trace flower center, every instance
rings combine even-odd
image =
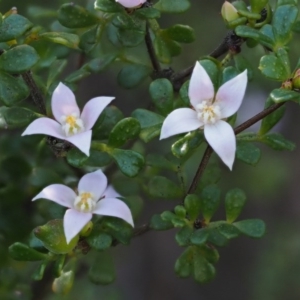
[[[210,104],[206,103],[209,101],[203,101],[202,103],[198,104],[195,108],[197,112],[197,116],[199,120],[203,122],[205,124],[213,124],[217,122],[217,121],[221,119],[221,113],[220,106],[216,104]]]
[[[96,201],[93,198],[93,197],[92,193],[86,192],[81,192],[75,199],[74,205],[77,210],[83,212],[87,213],[93,211],[96,205]]]
[[[82,119],[81,120],[77,113],[73,113],[73,114],[65,116],[62,116],[61,121],[63,130],[66,135],[67,136],[71,136],[78,133],[82,132],[84,129],[84,125]]]

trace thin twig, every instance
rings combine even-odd
[[[161,67],[159,62],[156,56],[154,47],[152,41],[150,33],[148,21],[146,24],[146,30],[145,41],[148,53],[153,67],[155,73],[157,73],[161,72]]]
[[[23,72],[22,76],[25,82],[30,89],[31,97],[34,103],[38,108],[41,114],[46,114],[46,108],[44,100],[44,98],[32,76],[32,75],[31,71],[28,71],[24,73]]]

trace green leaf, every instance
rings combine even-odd
[[[71,83],[69,84],[75,83],[89,76],[91,73],[84,68],[81,68],[73,72],[66,77],[64,81],[67,83]]]
[[[255,13],[260,13],[263,8],[267,5],[268,1],[269,0],[250,0],[251,11]]]
[[[227,222],[231,223],[233,222],[237,219],[245,205],[246,201],[246,196],[243,190],[236,188],[231,190],[226,193],[225,201],[226,217]]]
[[[271,49],[272,49],[274,44],[274,40],[260,31],[252,28],[248,26],[244,25],[240,25],[235,28],[235,32],[238,36],[246,38],[250,38],[254,40]]]
[[[150,19],[155,19],[160,17],[161,16],[160,11],[152,7],[144,7],[137,9],[135,12],[135,14],[141,18]]]
[[[195,34],[193,28],[189,27],[191,26],[177,24],[166,29],[162,30],[162,34],[166,34],[169,38],[177,42],[182,43],[191,43],[195,41]]]
[[[242,233],[250,237],[255,238],[261,238],[265,233],[265,224],[262,220],[258,219],[248,219],[250,220],[245,220],[233,223],[234,226]]]
[[[129,177],[133,177],[137,176],[141,169],[143,168],[144,164],[144,157],[140,153],[130,150],[113,149],[113,150],[109,152],[109,153],[115,161],[117,164],[121,172],[125,175]]]
[[[29,20],[18,14],[12,14],[5,18],[2,22],[2,23],[0,27],[0,42],[6,42],[17,38],[21,36],[33,26],[33,25]]]
[[[73,3],[67,3],[62,5],[58,11],[58,15],[57,17],[59,22],[64,26],[68,28],[79,28],[88,27],[96,24],[100,21],[99,20],[95,15],[89,12],[89,11],[82,7]]]
[[[55,277],[58,277],[62,275],[63,270],[66,258],[66,255],[58,255],[53,267],[53,272]]]
[[[42,280],[43,278],[46,267],[49,261],[46,261],[42,262],[34,272],[32,276],[32,279],[36,281]]]
[[[94,249],[98,251],[102,251],[107,249],[110,248],[110,247],[112,243],[112,237],[106,233],[100,231],[98,231],[102,229],[98,229],[97,231],[97,227],[95,226],[92,231],[90,235],[86,238],[86,240],[90,246]]]
[[[110,53],[97,58],[93,59],[83,66],[83,68],[91,72],[95,73],[99,73],[103,71],[116,59],[117,55],[117,53]]]
[[[53,282],[52,287],[53,292],[60,295],[64,295],[68,294],[72,287],[74,282],[74,270],[70,270],[68,271],[63,271],[59,277],[55,278]]]
[[[164,117],[153,112],[149,111],[145,109],[136,109],[136,110],[132,112],[132,117],[138,120],[141,126],[140,138],[146,143],[156,137],[160,134],[161,127],[164,120]]]
[[[0,72],[0,101],[7,106],[11,106],[22,100],[26,99],[29,95],[30,91],[28,87],[23,80],[22,77],[17,76],[13,76],[9,74],[2,72]]]
[[[148,154],[146,158],[146,165],[150,166],[155,168],[164,169],[170,170],[175,172],[178,171],[178,166],[165,158],[165,156],[158,154]]]
[[[112,257],[107,253],[98,253],[93,262],[88,274],[89,280],[95,284],[107,285],[113,283],[116,277],[114,265]]]
[[[199,216],[201,208],[201,202],[198,196],[194,194],[190,194],[186,196],[184,201],[184,205],[187,211],[189,218],[192,222],[196,220]]]
[[[56,220],[52,220],[45,224],[34,229],[34,233],[37,238],[42,241],[45,248],[52,252],[56,254],[66,254],[72,251],[77,244],[78,240],[79,240],[79,236],[77,235],[67,244],[64,232],[63,224],[63,220],[57,219]]]
[[[240,234],[239,230],[232,224],[226,223],[228,222],[220,221],[221,224],[217,227],[218,232],[222,235],[227,239],[232,239],[238,237]],[[212,226],[212,223],[211,224]]]
[[[274,112],[263,118],[260,128],[259,133],[259,135],[263,135],[267,133],[281,120],[284,115],[285,111],[285,106],[283,106],[274,111]],[[265,109],[273,105],[274,103],[272,98],[270,97],[268,97],[268,98],[265,105]]]
[[[187,155],[193,151],[194,150],[198,148],[205,139],[202,131],[198,130],[186,134],[183,138],[182,138],[178,140],[173,144],[171,150],[175,157],[181,158]]]
[[[190,242],[195,245],[199,246],[205,244],[209,236],[209,230],[206,228],[200,228],[202,229],[195,230],[191,236],[190,238]]]
[[[31,68],[38,62],[39,58],[39,57],[35,49],[30,46],[26,45],[18,45],[20,46],[16,46],[5,52],[0,56],[0,69],[6,71],[6,72],[16,74],[21,73],[27,71]]]
[[[191,276],[199,283],[204,283],[212,280],[215,276],[215,269],[211,262],[214,263],[218,260],[218,254],[216,250],[212,250],[205,246],[197,247],[199,246],[192,246],[187,248],[177,260],[175,264],[175,271],[178,276],[184,278]]]
[[[169,211],[165,211],[160,215],[162,220],[167,222],[171,222],[172,223],[174,227],[179,228],[183,227],[187,225],[187,221],[179,217],[173,213]]]
[[[38,117],[40,117],[40,115],[28,109],[21,107],[11,107],[9,108],[5,107],[1,107],[0,110],[0,118],[4,119],[6,123],[8,128],[17,128],[26,126]]]
[[[63,32],[47,32],[39,35],[39,38],[43,40],[49,41],[58,44],[60,44],[73,49],[78,49],[78,47],[80,40],[78,36],[79,35]]]
[[[287,70],[281,59],[273,54],[269,54],[262,57],[260,60],[259,68],[264,76],[268,77],[267,78],[279,81],[284,81],[289,78],[290,74]]]
[[[162,219],[160,215],[154,214],[156,215],[153,215],[150,221],[150,228],[158,231],[162,231],[167,230],[173,228],[173,224],[169,221],[166,221]]]
[[[48,255],[37,251],[22,243],[16,242],[9,247],[9,254],[14,260],[23,261],[36,261],[45,260],[49,258]]]
[[[65,59],[58,59],[53,62],[50,67],[49,70],[47,81],[47,88],[49,88],[61,73],[62,73],[66,66],[68,61]]]
[[[183,193],[179,186],[165,177],[161,176],[155,176],[150,179],[150,180],[148,184],[148,190],[149,194],[153,197],[159,198],[170,199],[177,199],[183,196]]]
[[[260,141],[264,143],[273,149],[276,150],[280,151],[285,150],[293,151],[295,148],[295,144],[285,139],[281,134],[275,133],[270,133],[260,137]]]
[[[103,24],[99,24],[90,28],[81,35],[80,40],[79,46],[84,52],[88,53],[92,51],[99,43],[103,34],[104,26]]]
[[[237,144],[236,157],[240,160],[250,165],[255,165],[259,162],[261,155],[261,150],[252,143],[243,141],[238,141]]]
[[[277,6],[272,18],[272,22],[273,30],[277,46],[282,46],[288,43],[291,38],[293,25],[296,21],[298,14],[298,9],[296,5],[280,5],[282,6]]]
[[[189,226],[184,226],[186,227],[182,227],[177,233],[176,232],[175,239],[179,246],[188,246],[190,243],[190,237],[193,232],[193,229]]]
[[[209,230],[209,234],[208,241],[213,244],[219,247],[222,247],[227,245],[228,243],[228,238],[219,231],[218,228],[213,228]]]
[[[100,140],[107,139],[113,127],[124,117],[122,112],[116,107],[112,105],[110,105],[104,109],[93,128],[93,138],[96,139]]]
[[[119,12],[123,10],[122,6],[118,4],[113,0],[96,0],[94,4],[94,7],[96,10],[100,10],[104,12],[114,13],[115,12]]]
[[[201,198],[202,210],[205,222],[208,223],[217,210],[219,206],[220,202],[220,189],[215,185],[211,185],[204,188],[201,194]]]
[[[139,121],[133,118],[129,117],[122,120],[117,123],[112,130],[109,136],[108,145],[114,147],[119,147],[125,144],[127,140],[131,139],[135,139],[139,135],[141,128]]]
[[[223,84],[228,81],[240,74],[239,73],[238,71],[235,67],[231,66],[229,66],[223,69],[222,84]]]
[[[190,5],[190,2],[187,0],[160,0],[154,5],[154,9],[155,8],[162,12],[167,13],[180,13],[184,12],[189,9]]]
[[[238,55],[234,55],[234,59],[235,65],[238,71],[241,72],[242,72],[247,69],[248,80],[249,79],[250,81],[253,77],[253,68],[249,61],[240,54]]]
[[[122,68],[118,75],[117,79],[119,84],[124,88],[129,89],[136,87],[138,85],[145,79],[149,76],[152,71],[149,67],[142,65],[132,64],[126,66]]]
[[[133,234],[133,230],[132,226],[128,224],[128,223],[121,219],[112,217],[103,217],[102,219],[102,223],[104,230],[114,238],[124,245],[128,245],[129,244]]]
[[[294,101],[298,103],[300,103],[300,93],[291,90],[281,89],[275,89],[271,92],[270,96],[272,100],[276,103],[279,103],[289,101]]]
[[[220,71],[219,66],[213,61],[209,59],[202,59],[204,60],[200,60],[199,62],[204,68],[208,74],[210,78],[211,79],[215,89],[216,91],[219,87],[219,85]]]
[[[162,114],[165,115],[171,112],[173,108],[173,96],[174,98],[173,91],[173,87],[171,82],[167,79],[162,78],[164,79],[158,79],[152,82],[151,83],[149,87],[149,92],[153,102],[158,111]]]

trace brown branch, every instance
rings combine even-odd
[[[146,22],[146,30],[145,41],[148,53],[153,67],[155,73],[157,73],[161,72],[161,67],[159,62],[156,56],[154,47],[152,41],[150,33],[149,26],[148,22]]]
[[[275,104],[265,109],[259,113],[243,123],[234,129],[234,131],[236,135],[241,132],[250,127],[256,123],[276,110],[285,104],[285,102],[281,103]],[[189,188],[187,194],[191,194],[195,191],[203,173],[208,164],[210,158],[213,152],[212,148],[208,145],[203,156],[195,175]]]
[[[22,76],[25,82],[30,89],[30,94],[35,106],[37,106],[41,114],[46,114],[46,108],[44,100],[44,98],[37,85],[32,76],[32,75],[31,71],[28,71],[24,73],[23,72]]]

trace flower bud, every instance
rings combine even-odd
[[[292,90],[293,88],[293,81],[291,79],[287,79],[289,80],[284,81],[281,86],[281,88],[289,90]]]
[[[298,69],[295,73],[293,79],[292,78],[293,87],[297,89],[300,89],[300,69]]]
[[[235,20],[239,18],[240,17],[237,10],[230,2],[226,1],[225,1],[223,5],[221,10],[221,14],[226,24]]]

